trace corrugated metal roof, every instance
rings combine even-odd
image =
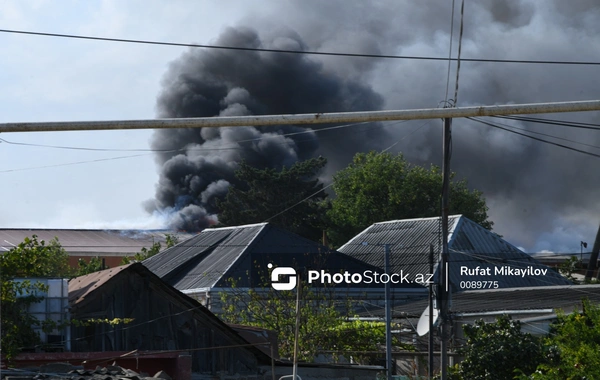
[[[567,285],[571,283],[548,267],[544,266],[529,255],[521,251],[498,236],[461,215],[449,216],[449,278],[454,291],[467,290],[465,281],[497,281],[498,288],[561,285]],[[434,246],[434,269],[437,279],[437,264],[441,247],[441,226],[439,217],[390,221],[373,224],[339,249],[342,252],[383,269],[383,248],[376,245],[381,244],[391,244],[391,271],[396,273],[403,271],[413,274],[420,273],[429,273],[429,257],[430,245]],[[515,269],[545,269],[547,275],[494,275],[496,267],[501,268],[506,266]],[[473,275],[461,274],[461,267],[472,269],[479,268],[490,268],[491,275]],[[363,241],[369,244],[364,246]]]
[[[86,297],[111,279],[116,275],[136,263],[124,265],[118,267],[95,272],[90,274],[74,278],[69,281],[68,290],[69,304],[74,305],[84,301]]]
[[[451,313],[479,313],[516,310],[520,311],[549,309],[560,310],[568,313],[577,308],[581,310],[582,299],[587,298],[593,303],[600,303],[600,285],[562,285],[560,286],[541,286],[520,288],[492,289],[460,292],[453,295],[451,309]],[[427,307],[428,301],[424,299],[393,308],[395,316],[407,315],[419,317],[423,311]],[[371,316],[384,316],[384,311],[376,310],[367,314]]]
[[[80,252],[93,253],[133,254],[139,252],[143,248],[150,248],[154,242],[160,242],[164,247],[165,239],[165,234],[173,234],[181,240],[189,238],[192,234],[160,230],[118,230],[62,229],[0,229],[0,251],[7,251],[20,243],[27,237],[37,235],[39,240],[50,241],[56,237],[63,248],[69,253],[76,253]]]
[[[347,255],[327,248],[317,243],[267,223],[262,223],[244,226],[206,229],[196,236],[156,255],[144,261],[144,265],[169,284],[182,291],[220,287],[231,287],[227,279],[235,279],[237,286],[242,287],[264,286],[264,276],[268,264],[293,267],[300,273],[304,273],[308,270],[324,270],[335,274],[342,270],[360,272],[367,270],[376,271],[377,268]],[[412,284],[400,284],[393,287],[419,287]]]
[[[145,266],[171,285],[180,290],[208,287],[213,287],[216,283],[238,259],[245,251],[250,244],[265,227],[267,223],[242,226],[206,229],[196,236],[158,254],[144,261]]]

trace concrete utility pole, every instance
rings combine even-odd
[[[442,174],[443,178],[442,187],[442,211],[441,215],[442,233],[441,272],[439,288],[440,290],[440,299],[441,345],[440,349],[441,353],[441,380],[447,380],[448,360],[448,351],[450,331],[449,318],[449,299],[451,295],[451,290],[449,285],[448,270],[448,227],[449,205],[450,164],[451,134],[451,127],[452,119],[446,117],[443,122],[443,157]]]
[[[433,303],[434,297],[434,292],[433,290],[434,284],[430,282],[429,287],[429,306],[429,311],[428,346],[428,376],[430,380],[433,378],[434,360],[434,346],[433,327],[434,321],[433,314],[434,307]],[[434,248],[433,244],[430,244],[429,267],[429,274],[433,274],[434,268]]]
[[[586,280],[590,280],[594,277],[594,273],[597,267],[597,263],[600,250],[600,226],[599,226],[593,246],[592,251],[590,256],[586,273]],[[600,271],[596,277],[600,280]]]
[[[386,334],[386,360],[387,376],[387,380],[392,380],[393,370],[395,366],[393,362],[392,351],[391,319],[391,300],[390,281],[385,282],[385,312]],[[385,273],[391,276],[390,265],[390,250],[391,244],[383,244],[384,248],[384,267]]]
[[[273,125],[350,123],[357,122],[403,120],[449,118],[504,115],[592,111],[600,111],[600,100],[588,101],[547,103],[451,108],[443,108],[408,110],[327,113],[284,115],[247,116],[192,118],[103,121],[8,123],[0,123],[0,133],[21,132],[70,131],[93,130],[153,129],[212,127],[255,126]]]

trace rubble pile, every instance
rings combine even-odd
[[[76,367],[68,363],[52,363],[38,368],[18,369],[10,369],[2,370],[1,375],[1,380],[155,380],[159,379],[166,380],[172,380],[170,376],[163,371],[157,372],[153,377],[145,373],[138,373],[132,370],[113,365],[103,367],[97,366],[95,370],[85,369],[80,366]]]

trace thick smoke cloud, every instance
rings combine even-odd
[[[164,80],[164,90],[158,99],[159,117],[197,117],[369,110],[380,109],[384,100],[361,81],[343,78],[323,70],[323,64],[304,56],[240,51],[191,50],[174,62]],[[385,132],[376,125],[371,125],[360,134],[348,135],[341,141],[337,133],[324,131],[317,136],[313,130],[296,126],[186,129],[174,131],[161,130],[154,133],[152,148],[165,152],[156,157],[161,172],[155,200],[146,203],[147,210],[174,213],[170,223],[175,227],[190,230],[201,229],[215,223],[215,199],[225,195],[230,185],[235,182],[234,171],[241,160],[260,167],[279,168],[311,157],[323,151],[332,162],[332,167],[351,158],[352,154],[369,139],[376,143]],[[253,28],[228,28],[217,41],[218,45],[301,50],[307,47],[299,35],[287,29],[271,37],[262,37]]]
[[[448,66],[446,62],[328,57],[305,57],[217,51],[193,51],[176,61],[168,72],[159,102],[159,116],[209,116],[227,113],[279,113],[437,107],[445,98]],[[514,244],[529,250],[579,251],[579,241],[593,241],[600,213],[598,159],[538,142],[463,119],[455,119],[452,169],[486,194],[495,230]],[[386,147],[403,138],[395,149],[417,164],[441,164],[441,122],[433,119],[428,125],[407,136],[424,122],[387,125],[368,136],[348,132],[281,137],[286,128],[263,130],[248,127],[243,133],[272,141],[264,151],[257,142],[245,143],[246,150],[199,152],[191,148],[229,146],[243,131],[190,131],[156,132],[153,147],[176,150],[188,145],[188,151],[179,158],[173,154],[160,155],[161,176],[155,208],[176,207],[178,201],[189,196],[210,215],[210,198],[224,192],[227,184],[208,186],[221,180],[230,183],[234,164],[242,158],[268,167],[321,153],[331,160],[330,172],[347,164],[352,153]],[[260,46],[317,50],[444,57],[448,55],[451,1],[391,1],[359,2],[306,0],[270,3],[270,10],[259,17],[253,14],[241,23],[255,26],[257,31],[241,28],[227,30],[218,43],[240,46]],[[553,1],[521,0],[466,1],[462,56],[476,58],[600,61],[600,3],[594,0]],[[462,62],[457,106],[599,99],[598,66],[582,66]],[[494,120],[499,122],[600,147],[600,134],[594,131]],[[550,114],[547,118],[600,123],[598,112],[564,114]],[[456,56],[459,12],[457,7],[452,56]],[[449,97],[453,97],[456,65],[451,65]],[[561,142],[598,153],[598,148]]]

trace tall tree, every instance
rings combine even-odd
[[[39,240],[35,234],[0,256],[1,306],[2,313],[1,324],[1,338],[2,352],[10,360],[21,348],[31,348],[40,343],[40,338],[33,328],[37,326],[46,327],[50,329],[54,326],[45,326],[43,321],[39,321],[26,311],[28,306],[32,303],[41,301],[41,297],[37,296],[37,292],[47,290],[43,284],[33,281],[13,281],[17,278],[30,277],[36,278],[59,277],[70,277],[72,272],[68,264],[68,255],[56,238],[47,243]]]
[[[441,199],[442,173],[437,166],[426,168],[408,163],[401,154],[395,156],[389,153],[358,153],[349,166],[335,174],[333,178],[333,186],[336,196],[331,203],[331,208],[328,212],[330,238],[334,245],[342,244],[373,223],[390,220],[439,216],[441,212]],[[466,180],[451,181],[450,196],[450,213],[462,214],[490,230],[494,222],[488,221],[488,208],[482,193],[476,190],[470,190]]]
[[[278,170],[270,168],[259,169],[242,162],[235,174],[241,185],[230,187],[226,198],[222,201],[217,201],[217,206],[220,210],[219,217],[220,223],[227,225],[239,225],[263,222],[267,220],[276,225],[317,242],[321,236],[324,225],[324,213],[322,201],[327,196],[323,189],[323,184],[316,178],[321,169],[326,165],[327,161],[323,156],[296,163],[291,166]]]

